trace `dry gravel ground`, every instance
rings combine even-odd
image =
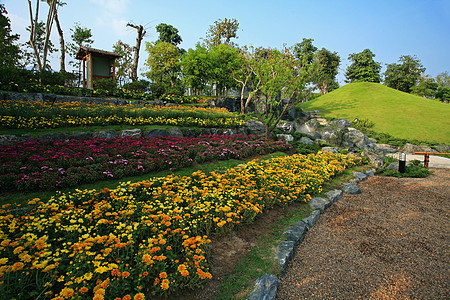
[[[366,181],[358,184],[364,193],[357,195],[346,195],[327,210],[307,235],[306,239],[297,247],[296,256],[291,262],[278,288],[277,299],[450,299],[450,226],[449,222],[450,204],[450,169],[433,169],[434,174],[426,178],[399,178],[372,176]]]

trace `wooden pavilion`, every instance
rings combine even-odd
[[[96,78],[115,78],[115,59],[122,56],[116,53],[83,46],[81,46],[76,56],[76,59],[82,60],[83,78],[83,87],[88,88],[93,88],[93,80]]]

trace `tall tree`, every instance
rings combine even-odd
[[[139,59],[139,55],[142,41],[146,33],[143,26],[141,25],[136,25],[128,22],[127,26],[131,27],[137,30],[136,46],[134,48],[134,55],[132,71],[131,78],[134,81],[138,79],[137,71],[138,67]]]
[[[184,84],[191,89],[194,95],[198,95],[202,93],[205,88],[211,80],[212,76],[212,66],[208,50],[199,43],[198,42],[195,49],[189,49],[186,54],[182,55],[181,61],[183,80]]]
[[[233,72],[233,78],[240,86],[240,102],[241,114],[244,114],[252,100],[252,99],[259,91],[261,81],[255,74],[253,70],[253,65],[256,58],[255,55],[256,55],[253,47],[247,48],[248,47],[243,47],[239,50],[239,54],[241,62],[239,68]],[[246,99],[245,94],[246,90],[249,91]]]
[[[260,49],[259,53],[256,54],[252,63],[252,69],[254,74],[259,82],[258,97],[252,97],[255,104],[256,110],[255,116],[266,125],[266,138],[268,138],[287,110],[288,108],[301,101],[307,96],[304,94],[305,86],[305,79],[298,60],[292,54],[287,48],[282,51],[274,49]]]
[[[441,73],[436,76],[436,81],[439,87],[445,87],[450,88],[450,76],[448,72],[446,71]]]
[[[74,27],[70,28],[72,42],[68,44],[69,52],[72,57],[75,58],[81,46],[89,47],[93,44],[92,33],[91,29],[85,28],[87,27],[82,27],[79,23],[75,23]],[[78,70],[78,85],[81,85],[81,61],[76,60],[68,62]]]
[[[322,95],[327,93],[339,87],[339,85],[336,80],[336,75],[337,75],[340,62],[340,58],[336,52],[331,52],[323,47],[322,49],[316,52],[314,56],[311,71],[311,75],[313,83],[317,85]]]
[[[421,77],[425,71],[425,69],[417,57],[413,57],[409,55],[399,57],[399,63],[388,64],[385,74],[385,82],[386,86],[408,93],[411,93],[413,87],[417,85]]]
[[[311,39],[303,38],[302,42],[298,43],[293,46],[293,53],[296,58],[300,61],[301,68],[305,68],[311,65],[313,61],[314,57],[314,55],[318,49],[318,48],[313,45],[312,43],[315,39]]]
[[[227,91],[236,87],[237,87],[237,83],[233,77],[233,73],[240,68],[241,64],[242,64],[238,49],[226,44],[219,44],[211,49],[209,53],[211,65],[211,72],[212,70],[211,79],[212,83],[216,88],[216,96],[221,95],[226,95]]]
[[[237,31],[239,27],[239,22],[235,19],[229,19],[225,18],[224,20],[220,19],[216,21],[212,26],[211,24],[208,30],[206,38],[202,40],[204,40],[209,47],[216,46],[223,43],[227,45],[231,45],[231,38],[237,38]]]
[[[181,37],[178,33],[178,29],[177,29],[171,25],[170,25],[162,23],[155,27],[156,30],[159,34],[159,38],[157,42],[167,42],[172,44],[176,46],[182,42],[182,38]]]
[[[348,66],[345,74],[346,78],[346,82],[371,82],[380,83],[381,81],[380,73],[381,67],[380,63],[374,61],[375,55],[369,49],[365,49],[360,53],[356,53],[350,54],[348,58],[353,63],[349,66]]]
[[[438,90],[438,84],[435,80],[435,79],[428,76],[421,76],[419,80],[419,83],[411,88],[411,93],[417,95],[430,99],[435,98],[436,94]]]
[[[20,48],[16,43],[19,39],[19,34],[11,34],[12,32],[10,24],[10,19],[6,16],[7,12],[4,4],[0,4],[0,67],[14,67],[19,64],[20,56]]]
[[[60,71],[64,72],[66,71],[65,64],[65,56],[66,52],[65,45],[64,34],[59,20],[58,13],[58,8],[55,12],[55,22],[57,29],[59,37],[60,47]],[[57,7],[61,7],[67,4],[66,3],[59,1],[57,1]],[[52,3],[52,0],[40,0],[46,2],[50,7]]]
[[[115,63],[116,71],[116,79],[120,86],[127,82],[131,77],[133,65],[132,64],[132,47],[129,45],[119,40],[116,44],[113,45],[113,51],[121,56],[120,58],[116,59]]]
[[[27,66],[31,65],[34,70],[39,70],[39,63],[43,63],[37,59],[43,57],[43,53],[45,44],[45,23],[41,21],[37,23],[34,29],[34,35],[35,35],[33,43],[34,43],[34,47],[32,46],[30,40],[24,44],[31,49],[31,52],[27,51],[24,54],[27,58],[23,65]],[[53,53],[57,51],[50,39],[47,44],[47,51],[49,54]],[[46,62],[46,66],[44,70],[48,70],[49,66],[49,60],[47,57]],[[32,27],[28,26],[26,29],[28,32],[32,32]],[[37,57],[34,52],[34,48],[38,51],[37,52]]]
[[[34,55],[37,63],[39,72],[43,70],[47,69],[47,65],[48,61],[47,59],[49,42],[54,19],[57,9],[57,0],[52,0],[49,6],[49,10],[47,16],[47,20],[45,24],[45,34],[44,45],[41,53],[38,51],[36,43],[37,35],[37,29],[39,22],[39,4],[40,0],[37,0],[36,3],[35,14],[33,11],[31,0],[26,0],[28,1],[30,20],[30,38],[29,42],[33,50]]]
[[[175,87],[181,71],[181,66],[180,59],[181,57],[179,49],[173,44],[165,42],[152,43],[146,42],[146,51],[148,52],[149,56],[145,64],[150,70],[146,74],[147,77],[152,80],[153,83],[161,84],[168,87]]]

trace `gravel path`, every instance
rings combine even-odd
[[[277,299],[450,299],[450,226],[449,222],[450,210],[450,169],[433,169],[434,174],[426,178],[417,179],[409,178],[400,179],[387,177],[373,176],[366,181],[358,184],[364,193],[357,195],[346,195],[326,211],[307,235],[305,240],[297,247],[296,256],[291,262],[278,288]]]

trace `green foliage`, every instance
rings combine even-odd
[[[41,21],[36,24],[35,31],[36,37],[35,35],[34,44],[36,47],[38,58],[36,56],[33,52],[32,45],[30,41],[26,42],[25,44],[28,49],[24,54],[26,58],[24,63],[25,67],[30,66],[35,70],[39,70],[39,64],[38,59],[43,60],[45,41],[46,43],[46,24]],[[48,53],[53,53],[57,51],[57,50],[51,40],[49,40],[47,45],[48,49]],[[33,27],[29,26],[25,29],[30,33]],[[47,66],[46,70],[50,69],[48,57],[46,63]]]
[[[430,99],[435,98],[438,88],[438,84],[436,83],[434,79],[427,76],[421,76],[419,80],[419,81],[418,85],[412,87],[411,90],[412,94],[413,94]]]
[[[210,82],[214,85],[216,85],[216,96],[221,95],[225,95],[225,91],[237,87],[237,82],[234,80],[233,75],[234,72],[239,69],[242,64],[241,56],[239,54],[239,50],[233,47],[226,44],[219,44],[219,45],[212,47],[208,54],[210,63],[211,70],[210,77]]]
[[[150,82],[146,80],[142,79],[141,80],[137,80],[135,81],[129,82],[123,85],[123,88],[135,93],[145,93],[149,91],[150,87]]]
[[[340,87],[336,80],[336,75],[337,75],[340,62],[340,58],[337,52],[331,52],[323,47],[322,49],[316,52],[312,66],[311,73],[312,78],[312,82],[317,85],[322,95],[327,93]]]
[[[372,128],[374,125],[374,123],[368,119],[355,119],[352,121],[352,125],[356,128],[358,129],[365,128]]]
[[[315,154],[319,151],[321,150],[321,146],[315,143],[311,144],[307,144],[296,142],[294,146],[295,146],[297,153],[305,155],[313,153]]]
[[[411,166],[406,166],[405,169],[405,173],[401,173],[397,170],[383,169],[378,171],[378,173],[383,175],[386,176],[402,178],[424,178],[432,174],[433,172],[425,168],[419,166],[413,165]]]
[[[12,34],[10,23],[10,19],[7,17],[7,12],[4,4],[0,4],[0,73],[2,72],[1,69],[10,67],[14,67],[18,66],[20,58],[20,50],[18,45],[16,44],[19,39],[19,34]]]
[[[301,69],[302,68],[307,68],[312,64],[314,57],[314,55],[318,49],[319,48],[315,47],[312,43],[315,39],[311,39],[303,38],[302,42],[298,43],[293,46],[293,54],[300,62]]]
[[[94,88],[97,89],[108,90],[112,90],[116,88],[117,86],[117,82],[111,78],[95,78],[93,84]]]
[[[192,89],[193,94],[197,95],[201,94],[207,85],[210,80],[211,74],[211,63],[209,58],[209,54],[207,49],[198,43],[195,49],[189,49],[185,55],[181,59],[182,70],[183,76],[183,81],[186,86]]]
[[[386,86],[408,93],[411,93],[413,87],[417,85],[422,74],[424,73],[425,69],[418,58],[414,56],[407,55],[399,57],[399,63],[393,63],[387,65],[387,69],[385,73],[385,82]]]
[[[80,23],[75,23],[74,27],[70,28],[72,42],[68,44],[68,51],[69,55],[75,58],[81,46],[90,47],[93,42],[91,29],[85,27],[81,27]],[[70,61],[69,64],[74,66],[79,69],[81,65],[81,61],[76,60],[74,61]]]
[[[156,30],[159,34],[159,38],[157,42],[166,42],[172,44],[176,46],[182,42],[182,38],[181,37],[178,33],[178,29],[177,29],[171,25],[170,25],[162,23],[155,27]]]
[[[229,45],[233,43],[230,43],[231,38],[237,38],[237,31],[239,27],[239,22],[235,19],[229,19],[225,18],[224,20],[220,19],[214,22],[214,24],[210,26],[207,32],[207,35],[205,39],[203,39],[209,47],[217,46],[223,43],[224,44]]]
[[[364,52],[350,54],[348,58],[353,63],[349,66],[348,66],[345,74],[346,82],[373,82],[377,83],[381,82],[380,72],[381,64],[372,59],[376,56],[368,48],[362,51]]]
[[[120,86],[131,79],[131,76],[133,64],[132,51],[133,51],[131,46],[119,40],[116,44],[113,45],[113,51],[122,56],[115,59],[115,76]]]
[[[435,95],[435,97],[439,99],[440,101],[448,103],[450,102],[450,87],[438,87],[438,89]]]
[[[446,71],[442,73],[441,73],[436,76],[436,81],[439,87],[445,87],[450,88],[450,76],[448,72]]]
[[[145,75],[154,82],[164,86],[176,86],[178,77],[181,73],[181,65],[180,60],[181,56],[180,51],[176,46],[170,43],[161,41],[161,42],[146,43],[146,51],[148,52],[149,56],[145,64],[150,69]]]

